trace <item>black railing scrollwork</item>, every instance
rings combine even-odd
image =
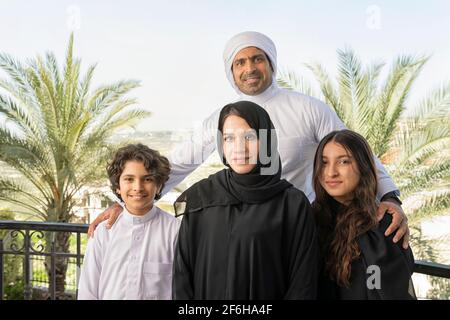
[[[22,266],[24,299],[28,300],[32,299],[33,291],[32,281],[33,277],[32,262],[40,257],[40,262],[48,263],[50,266],[45,269],[41,270],[41,273],[48,274],[49,291],[49,299],[57,299],[61,297],[61,292],[56,292],[58,286],[57,279],[62,276],[57,271],[64,268],[57,264],[66,259],[75,259],[76,269],[76,279],[78,279],[83,256],[81,253],[81,234],[87,233],[88,225],[81,224],[46,222],[10,221],[0,221],[0,230],[4,230],[0,239],[0,300],[4,299],[5,277],[5,257],[10,256],[23,256],[23,261]],[[59,248],[55,234],[60,232],[75,234],[76,245],[74,253],[69,250],[65,252]],[[76,282],[75,284],[75,295],[76,297]],[[62,279],[63,283],[63,289],[65,279]]]
[[[78,279],[80,269],[83,257],[81,253],[81,234],[87,233],[88,225],[82,224],[43,222],[9,221],[0,221],[0,230],[7,230],[2,232],[4,235],[0,237],[0,300],[4,299],[4,282],[5,256],[23,256],[24,299],[32,299],[32,259],[41,259],[50,260],[50,276],[48,280],[51,289],[49,295],[49,299],[57,299],[58,297],[55,291],[57,284],[57,259],[62,258],[71,258],[75,259],[76,271],[76,279]],[[426,261],[416,261],[414,272],[442,278],[450,278],[450,266]],[[55,232],[66,232],[75,234],[75,252],[62,252],[57,250],[57,245],[55,241]]]

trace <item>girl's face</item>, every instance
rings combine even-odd
[[[259,143],[257,136],[256,131],[249,126],[245,119],[235,115],[231,115],[226,118],[223,127],[223,132],[222,139],[224,156],[231,168],[238,174],[244,174],[248,173],[256,166],[258,157]]]
[[[330,196],[341,203],[346,204],[353,199],[354,193],[360,179],[360,175],[358,167],[351,153],[350,153],[341,145],[331,141],[324,146],[322,157],[322,171],[320,177],[320,182],[322,186]]]

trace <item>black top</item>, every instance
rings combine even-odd
[[[350,287],[340,287],[326,275],[324,271],[324,263],[321,263],[321,271],[319,277],[319,299],[356,300],[375,300],[416,299],[411,279],[414,265],[414,258],[410,247],[406,250],[401,247],[401,241],[394,244],[392,240],[394,235],[387,237],[384,234],[392,220],[390,213],[385,215],[377,227],[361,235],[357,238],[357,242],[361,251],[360,257],[351,263]],[[333,207],[336,213],[343,209],[343,205],[334,200]],[[323,256],[320,260],[323,262]]]
[[[200,208],[192,208],[185,211],[178,236],[178,243],[174,258],[173,299],[316,299],[318,248],[315,226],[309,201],[301,191],[291,186],[264,202],[255,204],[244,203],[221,190],[211,190],[211,194],[223,195],[215,197],[217,201]],[[209,186],[212,179],[225,179],[227,168],[191,187],[191,191],[200,186]]]
[[[173,299],[316,299],[318,252],[315,225],[310,204],[305,195],[281,177],[281,163],[276,147],[277,143],[276,136],[266,137],[260,135],[269,134],[273,126],[267,111],[252,102],[242,101],[225,106],[220,114],[219,129],[230,109],[246,120],[250,127],[257,130],[259,145],[264,144],[270,158],[270,162],[264,163],[258,157],[258,163],[252,171],[246,174],[238,174],[229,169],[225,169],[195,184],[183,193],[176,201],[175,208],[177,214],[183,214],[174,260]],[[276,168],[270,172],[263,169]],[[221,142],[221,134],[217,139]]]

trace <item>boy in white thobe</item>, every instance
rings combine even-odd
[[[112,189],[124,203],[124,212],[110,230],[106,228],[106,221],[100,224],[93,238],[89,240],[87,247],[79,285],[78,299],[131,299],[135,300],[148,299],[171,299],[172,275],[172,263],[180,221],[152,204],[155,199],[159,199],[161,190],[169,175],[170,167],[168,160],[157,152],[141,144],[127,146],[118,150],[107,169]]]

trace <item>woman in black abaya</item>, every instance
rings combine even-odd
[[[175,204],[176,215],[183,215],[174,262],[173,299],[316,299],[318,249],[315,227],[310,205],[305,195],[281,177],[281,164],[277,149],[277,140],[273,125],[266,111],[254,103],[242,101],[225,106],[221,111],[218,128],[218,148],[224,163],[228,167],[193,185],[178,198]]]

